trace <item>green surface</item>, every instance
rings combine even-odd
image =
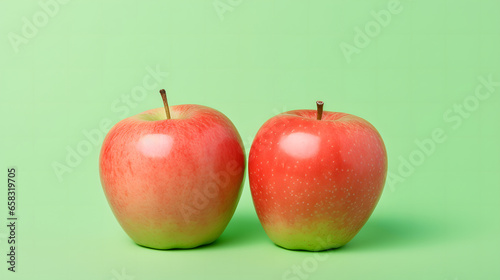
[[[500,1],[402,1],[398,9],[387,1],[284,1],[242,1],[230,0],[212,1],[75,1],[62,4],[49,18],[37,1],[0,1],[0,132],[0,165],[5,182],[8,166],[18,167],[18,273],[8,272],[6,262],[6,182],[0,192],[0,226],[1,279],[355,279],[500,279],[500,131],[498,110],[500,103]],[[238,128],[248,150],[258,128],[270,117],[285,110],[314,108],[315,100],[324,100],[326,110],[347,112],[368,119],[379,131],[386,142],[391,176],[376,210],[361,232],[344,248],[319,254],[285,250],[273,245],[262,230],[254,211],[247,181],[237,212],[217,243],[194,250],[158,251],[136,246],[124,233],[110,211],[100,185],[98,171],[99,141],[94,144],[85,135],[99,136],[121,119],[162,105],[157,89],[166,87],[170,105],[192,103],[213,107],[225,113]],[[386,26],[374,24],[373,12],[388,11],[388,5],[394,12]],[[434,137],[435,148],[424,154],[416,142]],[[355,39],[357,29],[367,27],[372,35],[369,40]],[[66,162],[71,149],[84,151],[82,158]],[[58,179],[53,164],[71,165]],[[24,19],[37,23],[36,32],[25,26]],[[290,274],[295,266],[301,267],[303,275]],[[489,87],[481,86],[490,77],[496,83]],[[465,102],[464,114],[453,111]],[[342,49],[348,45],[353,54],[345,55]],[[157,69],[167,74],[151,75]],[[407,160],[412,167],[401,167]]]

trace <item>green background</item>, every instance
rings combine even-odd
[[[389,1],[292,0],[196,1],[73,1],[63,4],[44,22],[44,11],[37,1],[0,1],[0,164],[5,183],[9,166],[18,167],[18,273],[7,272],[6,183],[0,192],[0,261],[1,279],[258,279],[282,279],[293,266],[307,266],[306,275],[293,279],[500,279],[500,128],[499,122],[500,86],[490,87],[490,97],[478,101],[473,95],[482,77],[500,82],[500,2],[496,0],[464,1],[401,1],[401,13],[392,14],[389,24],[375,24],[373,13],[387,9]],[[80,161],[59,179],[53,168],[55,162],[65,164],[68,151],[88,142],[84,132],[98,130],[103,119],[116,122],[125,117],[162,105],[157,89],[167,88],[170,105],[191,103],[209,106],[225,113],[238,128],[248,152],[253,137],[264,122],[275,114],[291,109],[313,109],[315,100],[325,101],[325,110],[347,112],[368,119],[383,136],[388,152],[390,173],[402,179],[388,182],[378,206],[369,221],[357,236],[343,248],[322,253],[320,262],[313,253],[289,251],[273,245],[261,227],[253,208],[247,180],[237,211],[224,233],[214,244],[193,250],[159,251],[136,246],[124,233],[110,211],[100,185],[97,162],[101,143],[92,144]],[[414,166],[413,172],[400,171],[402,163],[421,154],[416,141],[430,138],[434,129],[443,129],[447,138]],[[356,45],[357,28],[364,30],[368,25],[373,36],[352,55],[346,57],[341,48],[343,44]],[[133,96],[153,68],[166,73],[146,95]],[[36,32],[17,45],[11,42],[14,35],[23,36],[24,19],[38,24]],[[464,101],[470,110],[462,116],[452,110]],[[230,5],[223,14],[214,7],[214,3]]]

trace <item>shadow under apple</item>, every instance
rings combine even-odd
[[[251,244],[257,242],[261,242],[267,240],[272,243],[267,237],[266,233],[262,227],[256,213],[236,212],[227,227],[223,233],[212,245],[219,247],[247,244]]]
[[[390,249],[426,245],[442,242],[448,239],[449,235],[449,229],[444,221],[426,219],[423,217],[419,218],[413,217],[372,217],[355,237],[349,243],[344,246],[346,251],[358,251]]]

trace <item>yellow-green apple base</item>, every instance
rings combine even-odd
[[[219,222],[220,224],[216,225],[212,224],[205,227],[196,229],[194,228],[180,227],[173,224],[164,224],[159,227],[155,227],[151,225],[148,226],[144,224],[138,225],[122,223],[122,227],[126,229],[126,232],[135,243],[142,246],[157,249],[184,249],[193,248],[213,243],[222,233],[227,223],[226,219]],[[203,231],[203,235],[199,233]],[[139,230],[130,229],[135,228]]]
[[[320,223],[310,226],[298,227],[282,224],[270,226],[264,225],[264,229],[271,240],[277,245],[284,248],[292,250],[322,251],[341,247],[347,243],[356,235],[358,231],[353,232],[353,231],[348,232],[345,230],[333,228],[330,223]]]

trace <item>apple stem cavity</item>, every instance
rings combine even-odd
[[[170,112],[166,95],[166,93],[165,89],[161,89],[160,92],[161,96],[163,100],[165,110],[167,119],[171,119],[171,117]]]
[[[317,106],[317,120],[321,120],[322,119],[323,109],[324,102],[322,101],[318,101],[316,102]]]

